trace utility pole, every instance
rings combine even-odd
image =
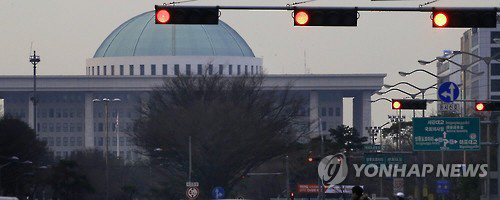
[[[36,51],[34,51],[33,55],[30,56],[29,60],[33,65],[33,96],[31,99],[33,103],[33,128],[35,132],[36,136],[37,134],[37,121],[36,123],[37,115],[37,110],[36,106],[38,101],[36,93],[36,64],[40,62],[40,56],[38,56],[36,55]]]

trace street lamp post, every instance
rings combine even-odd
[[[108,155],[109,135],[109,129],[108,118],[109,118],[108,114],[109,110],[109,106],[108,105],[110,101],[113,102],[117,102],[121,101],[120,99],[116,98],[112,100],[106,98],[101,99],[93,99],[93,102],[102,102],[104,103],[105,123],[105,149],[103,155],[104,153],[105,163],[105,188],[106,198],[104,199],[108,200],[109,198],[109,174],[108,159]]]
[[[36,51],[35,50],[33,55],[30,55],[29,60],[33,65],[33,96],[31,99],[33,103],[33,128],[35,132],[36,135],[37,133],[37,121],[36,123],[37,115],[37,111],[36,107],[38,99],[37,100],[36,89],[36,64],[40,62],[40,56],[36,55]]]
[[[390,85],[384,84],[383,86],[387,88],[390,88],[395,87],[402,84],[408,85],[418,90],[419,90],[422,95],[422,99],[425,99],[425,92],[430,89],[437,89],[436,87],[437,83],[433,85],[426,88],[421,88],[414,85],[410,83],[403,81],[401,82],[396,83],[398,84]],[[425,109],[422,109],[422,117],[425,117]]]

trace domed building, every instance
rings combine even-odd
[[[106,126],[109,130],[109,151],[127,160],[134,160],[141,156],[135,152],[140,151],[125,132],[130,131],[138,114],[134,109],[138,101],[144,101],[149,91],[162,84],[165,78],[171,78],[181,74],[219,74],[227,77],[248,74],[260,74],[264,72],[262,59],[255,56],[251,48],[239,34],[228,25],[220,20],[218,25],[160,25],[154,23],[154,12],[146,12],[128,20],[116,28],[102,43],[97,49],[93,57],[86,61],[86,75],[59,75],[37,76],[36,94],[38,101],[35,107],[30,99],[34,96],[33,79],[32,75],[12,76],[0,76],[0,99],[4,99],[4,111],[25,121],[35,128],[39,137],[47,142],[50,152],[57,158],[67,157],[77,150],[93,148],[105,149]],[[303,119],[313,122],[310,128],[312,138],[330,128],[334,128],[343,123],[343,98],[353,98],[353,124],[363,135],[367,135],[365,127],[371,126],[371,96],[382,87],[385,74],[265,74],[264,88],[278,88],[293,83],[292,90],[308,99],[308,105],[302,109]],[[106,124],[103,99],[107,99],[110,119]]]
[[[119,26],[106,38],[97,50],[93,58],[87,60],[87,75],[98,76],[132,75],[175,76],[181,74],[201,74],[206,72],[210,74],[222,74],[230,76],[235,76],[245,74],[256,74],[262,72],[262,59],[256,57],[244,39],[228,25],[220,20],[218,25],[161,25],[155,24],[154,11],[150,11],[132,18]]]

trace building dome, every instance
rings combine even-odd
[[[218,25],[163,25],[155,24],[154,11],[149,11],[134,17],[122,24],[111,33],[102,43],[95,53],[93,58],[110,57],[151,56],[228,56],[255,57],[252,51],[243,38],[238,33],[225,23],[220,20]]]

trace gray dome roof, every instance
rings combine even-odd
[[[240,35],[228,25],[220,20],[218,25],[163,25],[155,24],[154,11],[150,11],[134,17],[122,24],[111,33],[102,43],[95,53],[94,58],[99,57],[145,56],[238,56],[255,57],[251,49]]]

